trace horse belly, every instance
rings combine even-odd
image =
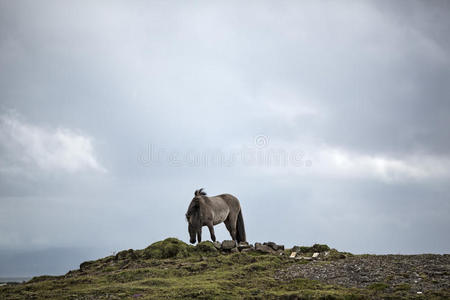
[[[227,219],[229,212],[229,210],[223,210],[225,211],[218,212],[214,214],[214,217],[213,224],[216,225],[223,222]]]

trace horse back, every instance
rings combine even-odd
[[[220,195],[214,196],[222,200],[227,205],[231,212],[232,211],[239,211],[240,209],[240,204],[238,199],[234,196],[230,194],[222,194]]]

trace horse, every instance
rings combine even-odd
[[[188,229],[190,237],[190,243],[194,244],[196,241],[201,242],[202,227],[207,226],[211,235],[211,239],[214,243],[216,240],[214,230],[214,226],[223,222],[232,237],[233,241],[242,242],[246,242],[246,237],[242,213],[239,201],[237,198],[230,194],[225,194],[209,197],[207,195],[202,188],[194,192],[194,197],[190,203],[186,215],[186,219],[188,222]]]

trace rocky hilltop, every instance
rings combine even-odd
[[[187,298],[210,299],[280,299],[450,299],[450,255],[356,255],[331,249],[326,245],[317,244],[310,247],[295,246],[289,249],[272,242],[250,244],[244,243],[236,244],[232,241],[214,242],[202,242],[194,247],[174,238],[169,238],[139,250],[130,249],[95,261],[82,262],[78,270],[73,270],[62,276],[44,276],[36,277],[26,283],[0,286],[0,299],[176,299]]]

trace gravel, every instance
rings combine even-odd
[[[413,294],[419,294],[432,291],[450,290],[450,254],[440,255],[424,254],[422,255],[358,255],[339,260],[331,261],[313,261],[306,264],[296,264],[291,266],[286,269],[278,271],[275,276],[277,280],[291,280],[297,278],[305,278],[317,280],[326,283],[339,285],[347,287],[366,288],[376,288],[378,284],[383,283],[383,287],[388,291],[394,291],[401,290],[408,291]]]

